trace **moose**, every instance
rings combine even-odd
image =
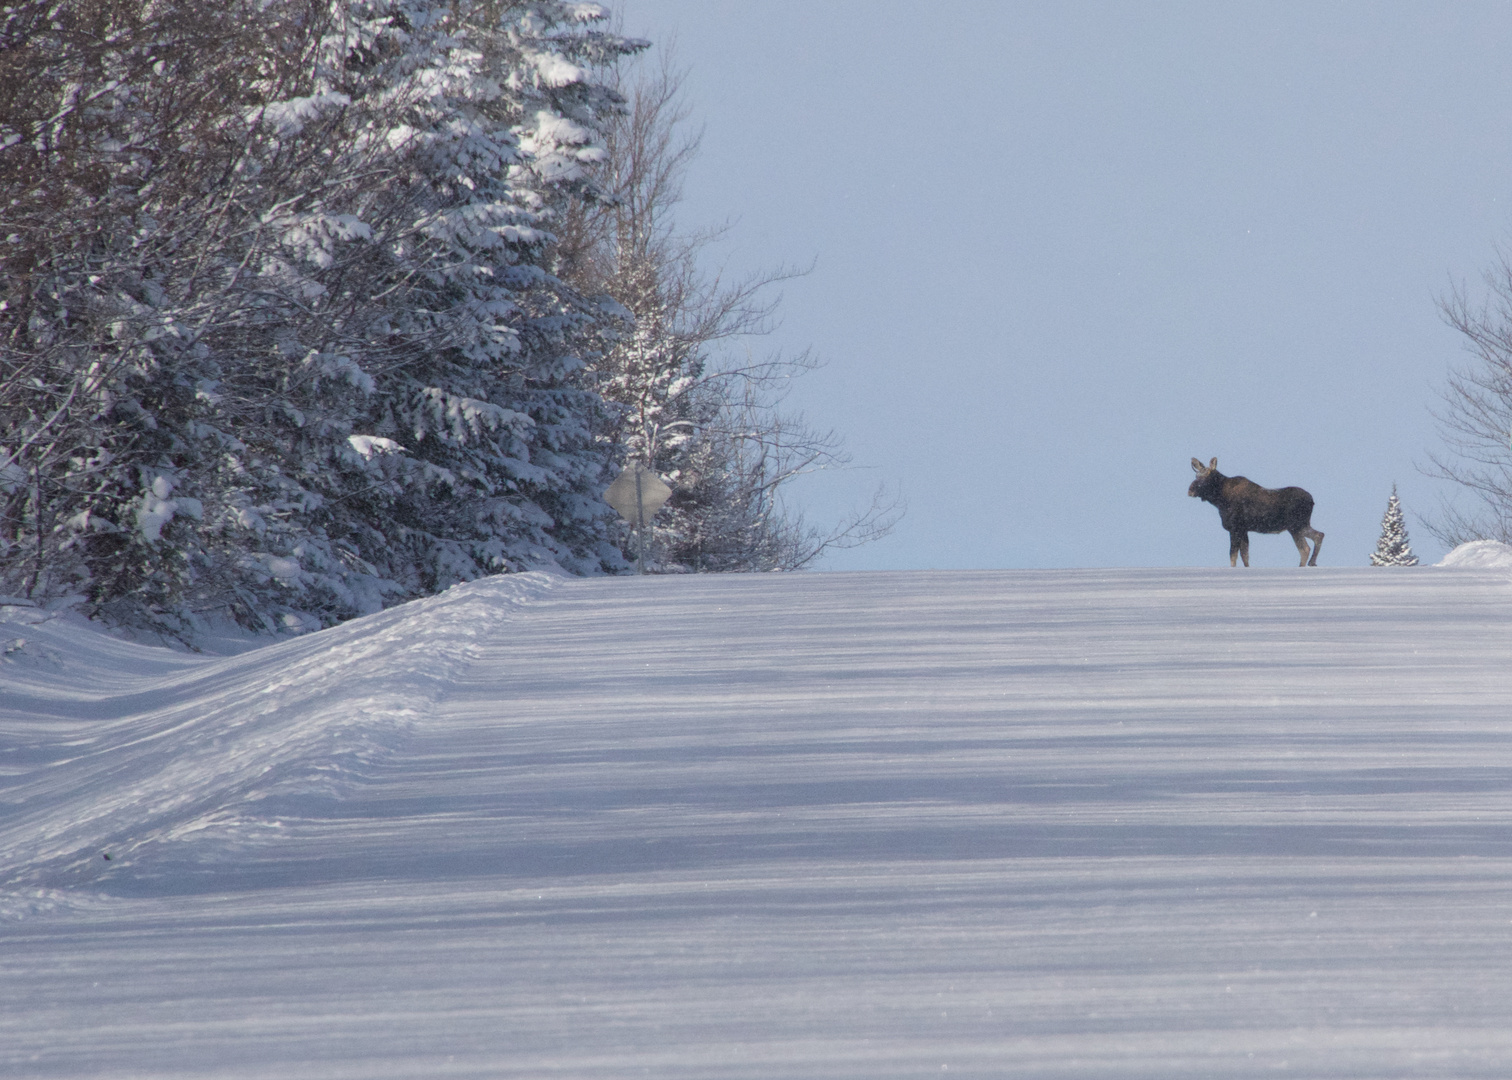
[[[1191,462],[1196,478],[1189,487],[1188,495],[1212,504],[1219,509],[1221,524],[1230,534],[1230,562],[1233,567],[1241,556],[1245,567],[1249,567],[1249,531],[1270,534],[1289,531],[1300,553],[1302,566],[1316,566],[1318,554],[1324,534],[1312,527],[1310,520],[1315,501],[1306,490],[1295,486],[1278,489],[1264,488],[1242,476],[1225,476],[1218,471],[1216,456],[1206,467],[1195,456]],[[1308,541],[1313,541],[1310,559]]]

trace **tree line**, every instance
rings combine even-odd
[[[683,174],[695,150],[675,68],[640,63],[648,43],[615,32],[602,6],[565,0],[234,0],[210,6],[177,0],[35,0],[0,12],[0,593],[39,600],[78,595],[92,614],[181,635],[218,616],[264,631],[322,626],[488,574],[552,565],[577,574],[626,572],[630,536],[599,496],[626,460],[646,462],[676,491],[651,541],[661,571],[798,569],[829,549],[885,533],[893,514],[885,498],[828,529],[811,526],[782,504],[783,485],[806,470],[844,463],[840,441],[784,412],[781,391],[812,362],[807,356],[742,359],[728,345],[768,329],[781,270],[732,282],[705,273],[700,256],[713,235],[680,232],[673,218]]]

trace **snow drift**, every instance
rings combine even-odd
[[[1479,540],[1460,545],[1448,553],[1438,566],[1447,567],[1512,570],[1512,546],[1493,540]]]
[[[276,794],[336,794],[422,715],[467,666],[479,642],[499,632],[512,607],[550,588],[550,576],[529,574],[478,582],[328,631],[225,660],[197,660],[191,656],[114,641],[79,623],[44,621],[26,607],[3,609],[29,636],[13,640],[5,682],[6,731],[7,813],[0,820],[0,867],[14,883],[56,883],[89,878],[98,861],[128,862],[136,848],[235,823],[242,809]]]

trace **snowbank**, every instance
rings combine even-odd
[[[224,838],[234,835],[247,807],[276,794],[337,796],[394,747],[467,670],[481,642],[497,639],[516,607],[548,593],[559,577],[534,573],[483,579],[327,630],[226,658],[199,656],[110,637],[82,621],[7,605],[0,631],[0,857],[0,882],[53,886],[88,883],[105,870],[131,865],[134,853],[211,829]]]
[[[1445,567],[1512,570],[1512,546],[1493,540],[1481,540],[1460,545],[1448,553],[1443,560],[1435,565]]]

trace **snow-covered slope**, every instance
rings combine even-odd
[[[11,608],[0,675],[0,1076],[885,1078],[951,1074],[983,1077],[1504,1076],[1512,1074],[1512,581],[1506,569],[1231,570],[1226,568],[571,580],[537,575],[483,581],[323,633],[219,660],[134,645]]]

